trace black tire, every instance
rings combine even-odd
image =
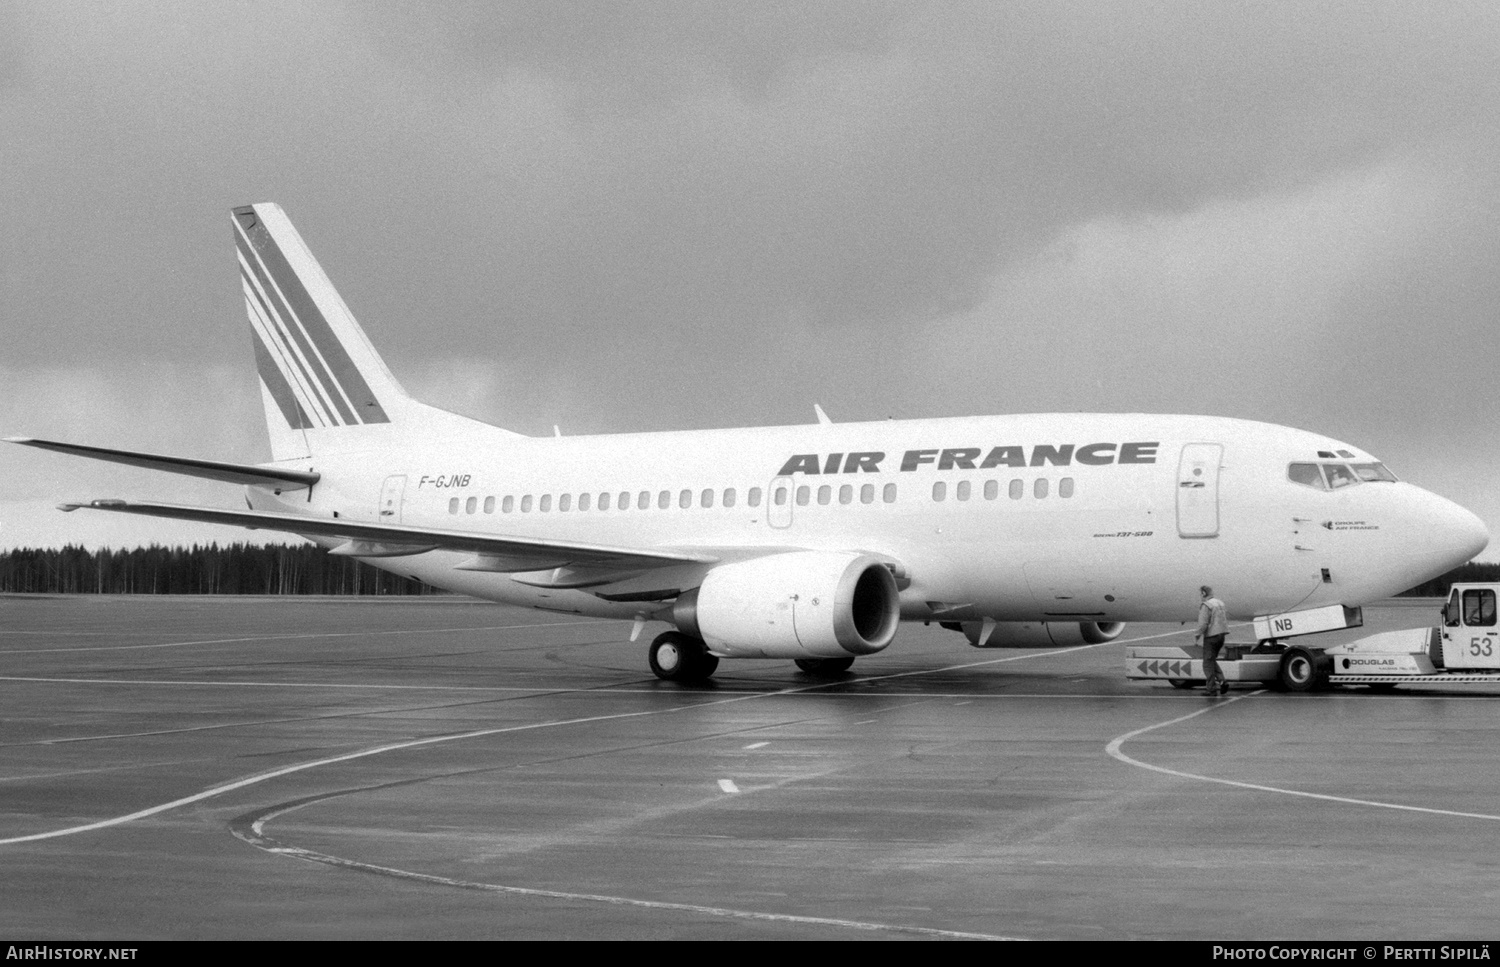
[[[800,659],[795,660],[796,666],[805,673],[818,676],[833,676],[843,674],[851,668],[854,662],[854,657],[842,658]]]
[[[1397,687],[1398,683],[1392,682],[1380,682],[1376,683],[1366,683],[1368,688],[1373,692],[1382,693],[1388,693],[1394,691]]]
[[[1190,689],[1196,686],[1198,683],[1192,680],[1180,679],[1168,679],[1169,684],[1174,688],[1179,689]]]
[[[1279,678],[1280,684],[1285,690],[1293,692],[1308,692],[1324,690],[1329,687],[1329,676],[1331,672],[1331,661],[1325,654],[1302,647],[1293,647],[1286,651],[1281,660]]]
[[[648,661],[653,672],[657,677],[667,681],[682,682],[702,681],[710,676],[718,665],[718,658],[708,653],[705,645],[701,640],[679,632],[672,631],[661,634],[654,639],[648,649]]]

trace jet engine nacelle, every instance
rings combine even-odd
[[[960,628],[970,644],[976,647],[1023,647],[1027,648],[1102,644],[1116,639],[1125,629],[1125,622],[998,622],[985,644],[979,642],[984,629],[981,622],[963,622]]]
[[[893,640],[900,618],[898,591],[890,569],[873,556],[844,552],[799,551],[721,565],[709,571],[700,586],[679,596],[673,607],[673,620],[681,631],[703,639],[712,653],[723,657],[804,658],[842,658],[878,653]]]

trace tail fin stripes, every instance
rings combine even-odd
[[[264,384],[290,428],[298,430],[391,422],[386,405],[370,384],[378,382],[387,397],[401,393],[387,372],[362,372],[345,347],[365,341],[355,322],[285,216],[273,204],[234,208],[232,217],[248,317],[255,333],[257,366]]]
[[[295,430],[302,430],[314,425],[302,407],[280,367],[271,357],[266,347],[265,324],[254,326],[257,338],[252,340],[258,371],[263,383],[289,427]],[[247,311],[252,319],[257,319],[256,306],[247,299]]]

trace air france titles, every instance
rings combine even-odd
[[[1050,466],[1128,464],[1154,464],[1160,442],[1103,443],[1020,446],[994,446],[987,451],[978,447],[906,450],[902,456],[899,471],[910,472],[929,467],[939,470],[985,470],[1000,467],[1020,468]],[[881,472],[886,453],[877,451],[861,452],[792,455],[777,475]]]

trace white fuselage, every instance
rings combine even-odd
[[[1200,584],[1211,584],[1237,618],[1337,603],[1355,605],[1393,594],[1471,558],[1488,540],[1482,523],[1465,509],[1407,483],[1376,481],[1320,490],[1288,479],[1291,463],[1369,463],[1376,458],[1322,435],[1268,424],[1212,417],[1129,414],[1042,414],[530,439],[474,423],[438,438],[397,430],[362,438],[363,449],[280,463],[323,474],[313,491],[274,495],[265,487],[248,488],[255,509],[532,538],[678,550],[708,549],[725,560],[783,548],[866,552],[894,562],[902,572],[901,615],[907,620],[1089,621],[1180,620],[1195,616]],[[447,589],[496,601],[609,618],[644,614],[639,601],[609,599],[609,592],[671,587],[670,567],[613,588],[558,589],[522,583],[506,572],[457,570],[472,554],[435,551],[369,562]]]

